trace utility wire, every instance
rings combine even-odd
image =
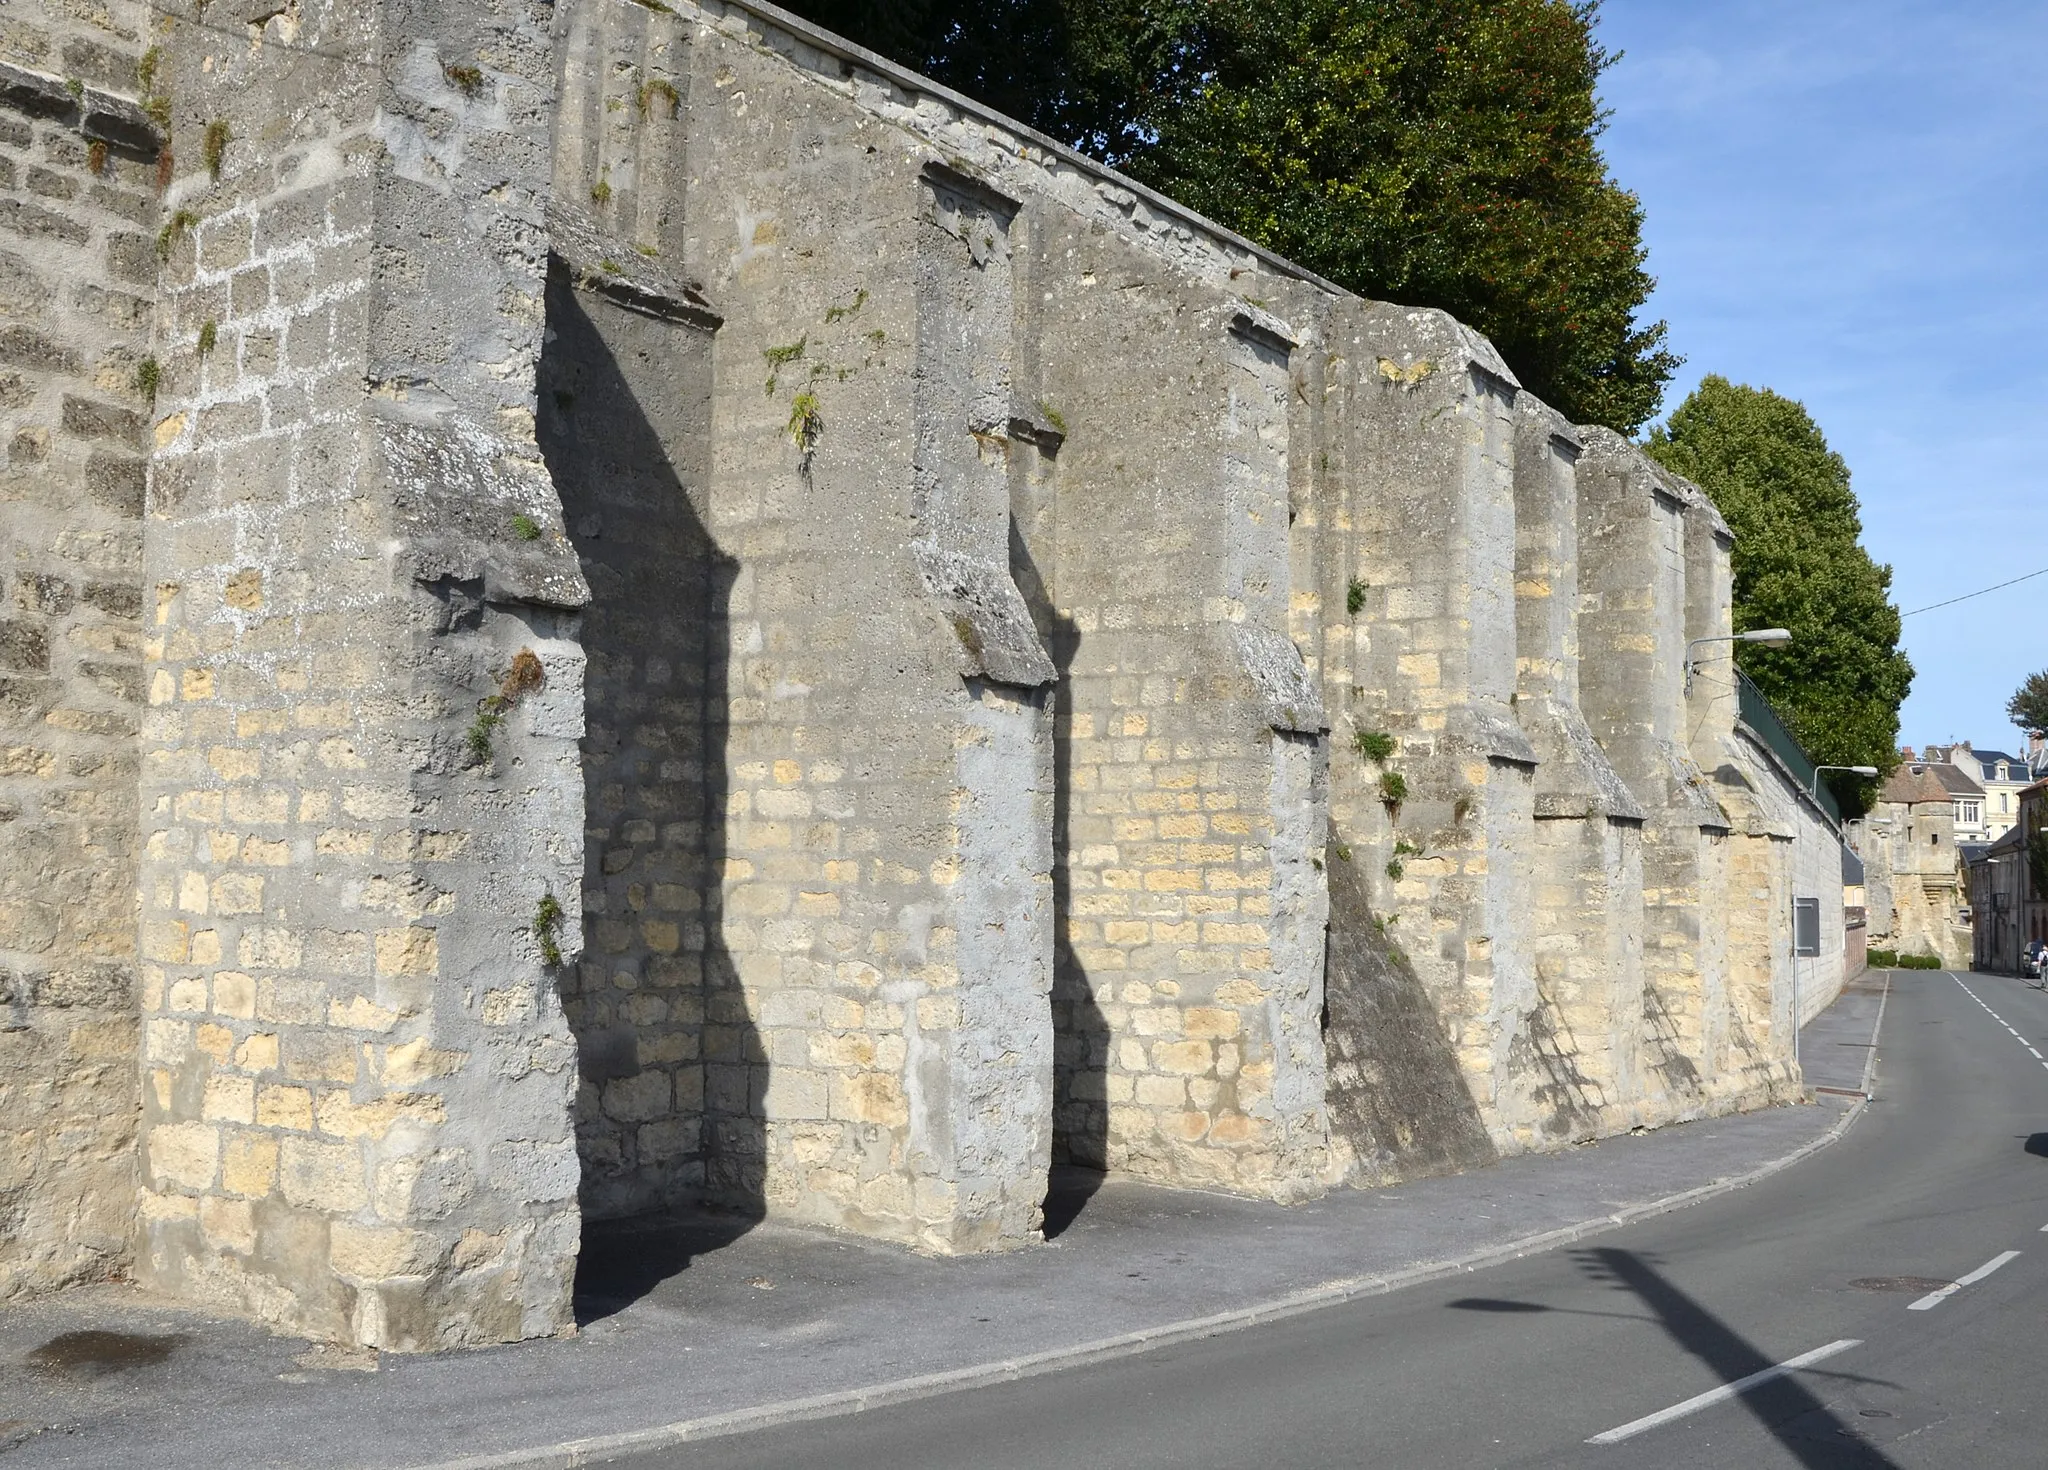
[[[1908,617],[1976,598],[1998,590],[2048,574],[2048,568],[2043,568],[2015,578],[1966,594],[1902,613],[1901,617]]]

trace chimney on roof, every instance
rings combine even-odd
[[[1913,747],[1909,746],[1902,746],[1900,752],[1902,759],[1909,762],[1915,760],[1915,753]]]
[[[1972,753],[1972,745],[1970,741],[1966,740],[1960,742],[1957,748],[1966,753]]]

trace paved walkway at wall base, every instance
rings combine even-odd
[[[1040,1249],[997,1257],[938,1260],[835,1234],[710,1217],[605,1231],[586,1251],[609,1266],[587,1274],[576,1338],[414,1358],[321,1348],[107,1287],[0,1311],[0,1470],[37,1466],[298,1467],[321,1470],[572,1465],[766,1423],[870,1406],[1198,1337],[1549,1247],[1754,1180],[1832,1140],[1856,1114],[1881,1013],[1885,976],[1873,972],[1806,1028],[1802,1039],[1809,1083],[1823,1089],[1811,1104],[1685,1124],[1476,1171],[1287,1208],[1238,1199],[1065,1175],[1050,1212],[1058,1237]]]

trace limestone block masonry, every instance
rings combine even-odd
[[[0,21],[0,404],[8,455],[0,556],[0,1296],[120,1275],[315,1337],[416,1351],[567,1331],[583,1222],[711,1203],[953,1254],[1031,1245],[1055,1162],[1288,1201],[1792,1095],[1790,893],[1825,861],[1768,753],[1683,671],[1688,642],[1728,630],[1728,532],[1706,498],[1606,431],[1572,427],[1522,389],[1488,342],[1444,314],[1361,300],[949,91],[752,0],[225,0],[184,11],[17,2]]]

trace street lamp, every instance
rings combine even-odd
[[[1848,766],[1834,765],[1823,765],[1814,767],[1814,775],[1810,794],[1817,798],[1818,776],[1823,771],[1846,771],[1860,776],[1874,778],[1880,774],[1876,767],[1865,765]]]
[[[1781,647],[1793,641],[1791,631],[1781,628],[1755,630],[1731,635],[1695,639],[1688,642],[1685,659],[1685,693],[1691,694],[1694,677],[1700,661],[1694,658],[1693,650],[1701,645],[1716,643],[1747,643]]]

